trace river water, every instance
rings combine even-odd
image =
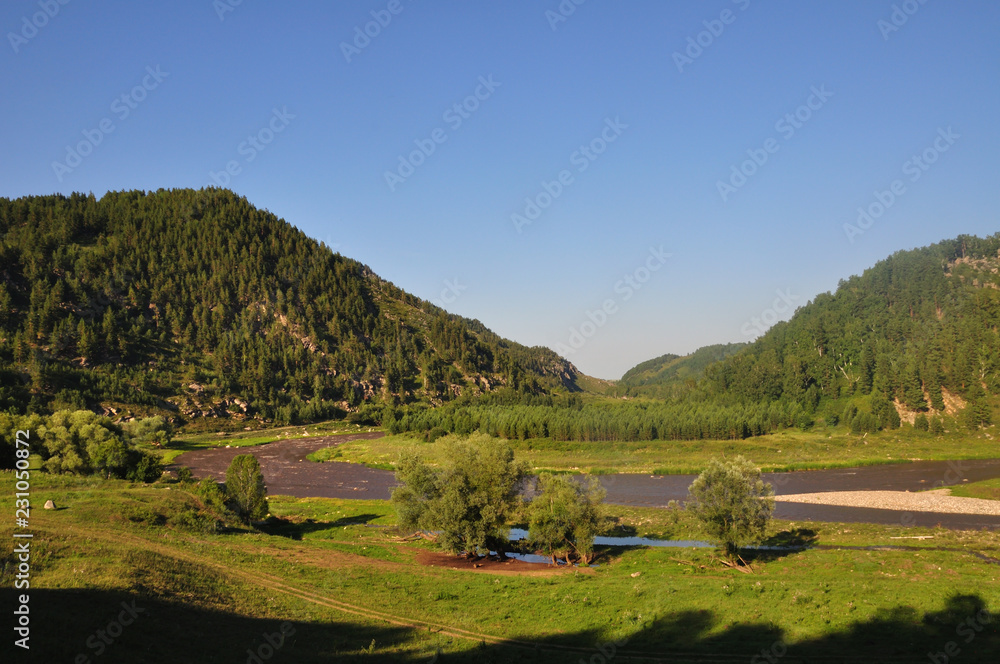
[[[236,454],[253,453],[260,462],[269,493],[305,497],[324,497],[358,499],[388,499],[396,483],[393,472],[342,462],[313,463],[304,458],[317,449],[354,439],[380,437],[382,433],[366,433],[347,436],[329,436],[286,440],[249,448],[221,448],[188,452],[178,457],[174,465],[189,466],[197,476],[213,476],[222,481],[229,463]],[[1000,477],[1000,459],[954,461],[922,461],[854,468],[764,474],[766,481],[771,482],[777,495],[834,491],[878,490],[916,491]],[[1000,528],[1000,517],[887,510],[777,502],[775,516],[783,519],[931,526],[938,525],[958,529]],[[631,506],[662,507],[672,500],[684,501],[695,475],[676,475],[656,476],[632,474],[598,476],[607,493],[607,503]]]

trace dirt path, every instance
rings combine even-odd
[[[76,525],[43,523],[48,519],[32,522],[36,532],[49,532],[54,535],[71,534],[89,539],[109,541],[117,543],[130,542],[140,549],[157,553],[161,555],[210,568],[221,574],[238,579],[251,586],[263,587],[292,596],[304,601],[371,620],[383,621],[398,626],[431,631],[456,638],[493,645],[523,647],[534,651],[540,649],[569,653],[592,654],[595,649],[549,644],[542,646],[534,642],[500,637],[423,620],[404,617],[344,602],[291,585],[278,578],[257,570],[248,572],[230,565],[219,563],[209,558],[156,541],[118,531],[112,534],[104,530],[87,528]],[[644,660],[667,661],[663,657],[634,652],[633,657]],[[712,656],[701,661],[736,661]],[[619,651],[623,656],[626,651]]]

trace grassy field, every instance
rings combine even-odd
[[[710,460],[741,454],[751,459],[766,471],[782,471],[856,466],[903,462],[912,460],[1000,458],[1000,444],[985,433],[977,435],[954,433],[939,437],[906,426],[900,430],[862,436],[851,435],[844,430],[807,432],[789,430],[778,434],[736,441],[570,442],[536,439],[510,441],[518,458],[526,460],[533,469],[603,474],[608,473],[679,474],[700,472]],[[429,444],[413,436],[404,434],[372,440],[351,441],[314,454],[310,458],[316,461],[334,460],[360,463],[374,467],[391,469],[401,453],[417,453],[433,459],[439,455],[446,437]]]
[[[182,453],[193,450],[220,447],[246,447],[260,445],[286,439],[354,433],[376,430],[372,427],[367,427],[340,421],[331,421],[315,424],[281,427],[263,430],[255,430],[239,432],[223,431],[192,434],[179,434],[173,439],[168,447],[159,450],[165,463],[170,463]]]
[[[94,661],[191,662],[245,662],[271,638],[274,662],[382,661],[555,662],[599,661],[614,648],[615,662],[641,656],[674,662],[749,661],[763,651],[784,662],[817,661],[885,662],[926,660],[927,652],[944,652],[950,642],[961,651],[961,662],[995,662],[1000,654],[1000,620],[985,621],[1000,610],[1000,533],[910,529],[879,526],[775,522],[769,543],[809,542],[807,551],[761,553],[752,561],[756,574],[746,574],[720,566],[712,549],[606,548],[592,567],[535,577],[419,565],[416,557],[432,545],[399,541],[388,502],[271,497],[271,512],[278,518],[263,532],[203,533],[173,522],[172,516],[200,505],[180,483],[141,484],[32,474],[32,504],[54,499],[59,511],[32,511],[31,580],[32,661],[72,661],[80,653]],[[609,532],[695,540],[703,533],[684,511],[610,507]],[[95,635],[121,615],[123,601],[138,608],[138,617],[97,657]],[[6,606],[14,606],[15,559],[7,546],[0,556],[0,589]],[[13,516],[13,475],[1,473],[5,488],[0,504]],[[11,526],[3,526],[0,536],[11,543]],[[901,539],[924,534],[933,539]],[[285,622],[286,639],[277,639]]]
[[[992,479],[974,483],[958,485],[951,488],[951,495],[957,496],[996,500],[1000,500],[1000,478]]]

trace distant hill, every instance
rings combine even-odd
[[[855,434],[900,427],[902,420],[939,434],[959,423],[971,431],[990,425],[1000,388],[1000,238],[1000,233],[984,239],[966,236],[911,251],[901,251],[840,284],[835,294],[824,293],[796,311],[789,321],[777,324],[751,344],[707,347],[688,356],[666,355],[637,365],[605,393],[612,398],[598,400],[525,398],[508,404],[455,402],[441,409],[412,409],[389,426],[393,431],[480,431],[509,438],[551,437],[556,440],[695,440],[709,438],[739,439],[771,433],[789,427],[846,426]]]
[[[668,354],[640,363],[625,373],[618,383],[619,387],[634,388],[662,385],[680,381],[695,380],[699,379],[708,365],[731,356],[746,346],[745,342],[705,346],[688,355],[683,356]]]
[[[529,348],[499,337],[479,322],[458,317],[405,292],[374,274],[368,267],[332,251],[274,215],[223,189],[111,192],[99,200],[90,195],[31,197],[0,201],[0,410],[43,412],[62,407],[86,407],[114,414],[159,412],[184,421],[205,417],[261,418],[282,422],[306,421],[364,409],[364,404],[441,403],[458,396],[505,390],[526,395],[578,391],[576,368],[547,348]]]

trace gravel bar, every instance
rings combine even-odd
[[[944,495],[939,492],[919,492],[915,493],[895,491],[845,491],[841,492],[808,493],[778,496],[775,500],[787,502],[869,508],[916,512],[931,512],[953,514],[967,514],[1000,516],[1000,501]]]

